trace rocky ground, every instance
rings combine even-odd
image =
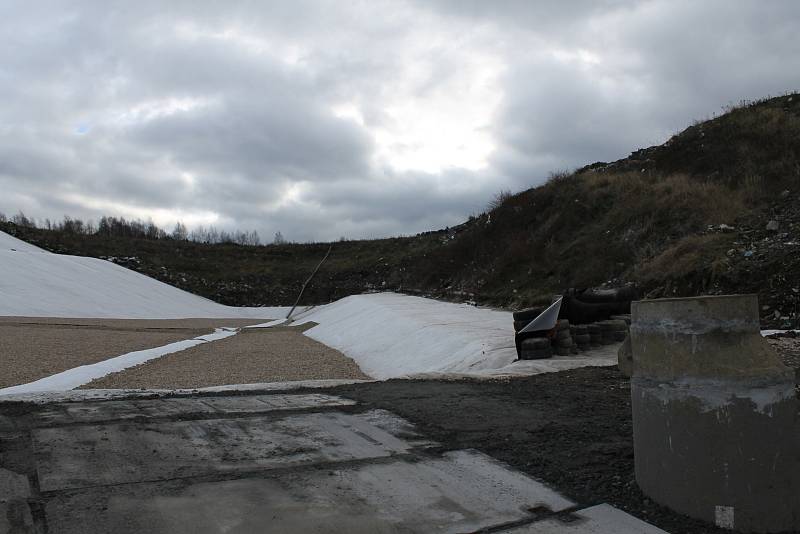
[[[785,333],[777,334],[769,336],[768,340],[771,346],[781,355],[783,360],[786,365],[797,370],[800,375],[800,334],[794,331],[790,331]]]
[[[800,194],[796,191],[785,190],[777,192],[766,217],[761,218],[753,217],[743,221],[735,227],[736,238],[731,249],[727,253],[730,265],[726,278],[726,285],[736,287],[739,292],[759,292],[761,299],[761,320],[763,325],[779,328],[797,328],[800,324],[800,280],[786,273],[797,273],[800,266]]]

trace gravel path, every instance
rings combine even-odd
[[[217,319],[140,320],[5,317],[0,317],[0,388],[31,382],[72,368],[105,360],[128,352],[152,348],[187,339],[212,332],[214,327],[225,326],[240,326],[259,323],[265,320]]]
[[[226,339],[193,347],[96,380],[82,387],[83,389],[100,388],[192,388],[233,384],[318,379],[370,379],[359,368],[354,361],[337,351],[303,335],[303,331],[313,325],[303,325],[305,327],[248,329]]]
[[[170,331],[134,331],[50,326],[40,325],[18,326],[0,325],[0,388],[31,382],[79,366],[94,363],[129,352],[156,347],[208,333],[209,329],[178,329]]]
[[[270,319],[206,318],[168,319],[122,319],[88,318],[33,317],[23,317],[1,316],[0,321],[0,326],[19,326],[46,325],[77,328],[90,327],[101,329],[142,330],[206,329],[211,330],[218,327],[237,327],[268,322]]]

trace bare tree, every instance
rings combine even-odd
[[[175,226],[172,233],[172,238],[176,240],[184,241],[188,239],[188,234],[186,226],[180,221],[178,221]]]

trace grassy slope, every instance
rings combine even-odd
[[[783,217],[789,238],[800,231],[786,211],[800,190],[800,95],[789,95],[742,106],[716,118],[693,125],[660,146],[636,151],[628,158],[609,164],[597,163],[504,199],[495,209],[454,228],[412,237],[335,243],[330,260],[324,265],[304,301],[321,302],[370,289],[390,289],[425,293],[446,298],[470,299],[501,306],[520,306],[533,303],[560,289],[624,281],[637,282],[650,296],[683,295],[757,290],[775,306],[797,283],[800,265],[766,256],[757,264],[739,254],[772,217]],[[198,244],[185,242],[110,239],[97,236],[73,236],[6,225],[2,228],[51,250],[91,256],[136,256],[141,262],[130,266],[168,282],[228,304],[291,304],[305,277],[328,248],[326,244],[295,244],[255,247]],[[708,225],[734,225],[735,231],[708,230]],[[779,206],[776,200],[784,189],[790,192]]]

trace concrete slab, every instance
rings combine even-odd
[[[329,395],[319,394],[295,395],[259,395],[243,397],[203,397],[202,402],[222,412],[229,413],[239,413],[320,408],[324,407],[354,405],[355,401]]]
[[[308,464],[382,457],[406,452],[410,447],[399,439],[355,416],[338,413],[315,413],[278,419],[267,417],[178,421],[166,421],[70,426],[38,429],[32,432],[41,491],[63,490],[97,485],[162,481],[169,479],[235,471],[242,472]]]
[[[28,498],[30,495],[30,485],[28,480],[25,476],[0,467],[0,500],[4,501],[10,498]]]
[[[43,530],[62,533],[186,533],[339,532],[358,533],[511,531],[535,526],[545,530],[516,530],[521,532],[608,532],[654,534],[659,530],[638,530],[638,521],[617,510],[597,507],[580,512],[569,528],[581,526],[582,530],[552,530],[560,525],[554,517],[567,516],[577,505],[543,484],[475,450],[440,452],[438,444],[421,435],[412,424],[386,410],[343,409],[355,402],[324,394],[282,394],[206,396],[61,403],[14,420],[16,437],[23,440],[13,459],[4,487],[21,497],[0,504],[0,531],[36,532]]]
[[[359,383],[371,382],[375,380],[325,379],[323,380],[309,380],[238,384],[187,389],[94,389],[48,392],[40,392],[9,394],[0,394],[0,404],[7,402],[26,402],[40,404],[67,402],[78,402],[96,400],[128,399],[137,397],[192,396],[205,393],[242,392],[289,391],[297,389],[320,388],[326,388]]]
[[[31,495],[29,480],[25,476],[0,467],[0,532],[7,533],[17,532],[22,533],[35,532],[33,519],[30,509],[27,504],[27,500]]]
[[[647,534],[667,534],[666,532],[607,504],[603,504],[580,510],[562,519],[552,518],[536,522],[509,530],[508,534]]]
[[[75,514],[75,510],[92,509],[92,523],[115,533],[141,532],[208,533],[231,532],[337,532],[360,533],[401,532],[470,532],[530,517],[529,508],[542,506],[558,511],[574,504],[537,482],[511,470],[484,455],[473,451],[458,451],[438,457],[413,462],[405,458],[386,463],[368,463],[331,469],[281,473],[277,476],[192,484],[153,495],[139,488],[116,489],[110,496],[106,491],[72,495],[52,502],[48,508],[51,529],[63,533],[85,532],[85,516]],[[102,501],[96,513],[98,497]]]
[[[8,417],[0,415],[0,433],[14,431],[15,425],[12,419]]]
[[[354,401],[324,394],[298,394],[292,395],[273,394],[269,395],[250,395],[246,396],[173,398],[157,399],[140,399],[58,404],[51,408],[37,413],[35,425],[40,426],[52,426],[68,424],[128,420],[140,418],[166,418],[180,415],[185,417],[201,414],[219,414],[265,413],[275,411],[294,410],[353,405]]]

